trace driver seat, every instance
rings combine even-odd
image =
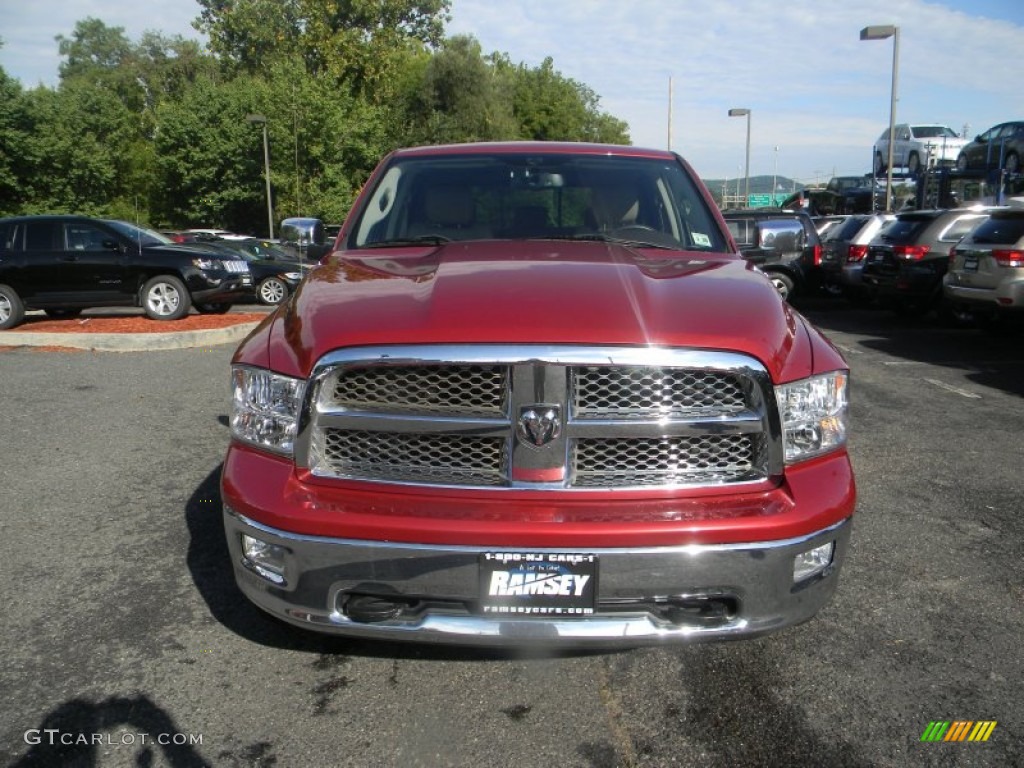
[[[637,224],[639,216],[639,195],[635,186],[628,184],[610,186],[599,186],[591,188],[591,197],[585,220],[588,225],[599,231],[606,231]]]

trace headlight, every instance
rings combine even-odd
[[[192,261],[193,266],[202,270],[208,270],[214,268],[216,262],[212,259],[204,258],[194,258]]]
[[[837,371],[787,384],[776,386],[775,391],[783,427],[785,459],[786,463],[792,463],[829,452],[845,444],[847,432],[848,372]]]
[[[232,370],[232,409],[230,422],[233,436],[243,441],[287,455],[292,454],[305,387],[305,381],[275,374],[265,370],[234,366]]]

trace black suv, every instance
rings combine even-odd
[[[172,320],[185,316],[193,305],[199,312],[225,313],[235,301],[252,300],[252,278],[246,261],[195,243],[178,244],[153,231],[124,222],[67,215],[0,218],[0,329],[13,328],[23,320],[25,309],[44,309],[51,317],[73,317],[86,308],[108,306],[140,306],[151,319]]]
[[[753,208],[749,209],[729,209],[722,212],[727,225],[743,256],[767,274],[783,298],[789,300],[800,294],[817,290],[821,284],[821,270],[822,250],[821,241],[811,217],[803,212],[782,210],[777,208]]]
[[[901,314],[924,314],[933,309],[941,308],[943,297],[943,278],[948,268],[950,250],[971,228],[990,214],[982,209],[904,211],[870,242],[862,271],[862,283],[867,292],[881,304]]]

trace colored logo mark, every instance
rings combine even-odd
[[[987,741],[997,725],[997,721],[931,721],[921,735],[920,742],[961,742],[965,741],[978,742]]]

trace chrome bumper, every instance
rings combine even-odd
[[[994,309],[1009,310],[1024,310],[1024,279],[1018,280],[1002,280],[997,287],[987,288],[981,288],[959,283],[955,275],[948,274],[944,277],[943,286],[946,297],[956,303],[966,304]]]
[[[721,545],[586,550],[599,558],[597,605],[594,615],[568,618],[546,616],[511,618],[482,615],[473,610],[479,598],[479,554],[504,548],[424,545],[325,538],[291,534],[258,524],[225,507],[225,531],[236,578],[241,591],[261,609],[283,620],[311,630],[363,638],[473,645],[557,644],[615,647],[753,637],[809,620],[832,596],[848,546],[852,519],[805,537],[779,541]],[[242,533],[285,549],[285,582],[280,586],[260,575],[244,557],[241,544]],[[346,613],[348,602],[355,596],[389,597],[411,609],[379,621],[355,620]],[[822,573],[793,585],[794,556],[829,542],[836,542],[832,564]],[[685,606],[728,605],[733,609],[700,615]],[[515,549],[524,552],[584,553],[581,549]]]

